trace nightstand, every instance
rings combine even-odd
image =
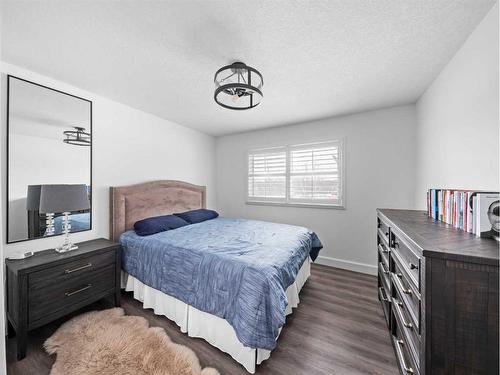
[[[111,296],[115,306],[120,306],[120,294],[121,248],[119,244],[105,239],[97,239],[78,244],[79,248],[70,252],[61,254],[52,249],[37,252],[30,258],[19,260],[6,260],[7,294],[7,314],[10,332],[14,328],[17,338],[17,355],[18,361],[26,356],[27,338],[27,332],[41,326],[103,298]]]

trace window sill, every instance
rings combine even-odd
[[[255,205],[272,206],[293,207],[312,208],[329,209],[333,209],[346,210],[345,206],[341,205],[328,204],[302,203],[289,203],[283,202],[261,201],[246,201],[246,205]]]

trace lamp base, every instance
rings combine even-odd
[[[55,251],[59,253],[63,253],[71,251],[78,249],[78,246],[74,244],[68,244],[70,245],[66,246],[65,245],[55,248]]]

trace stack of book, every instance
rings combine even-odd
[[[455,228],[469,232],[481,237],[498,237],[498,232],[500,228],[500,221],[499,212],[500,204],[498,192],[491,192],[467,190],[449,189],[430,189],[427,194],[427,207],[429,216],[437,220],[439,220],[451,225]]]

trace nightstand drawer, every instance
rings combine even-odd
[[[86,274],[111,264],[114,264],[116,255],[115,251],[109,251],[107,252],[87,257],[74,261],[61,264],[39,271],[33,273],[29,275],[29,289],[34,291],[40,289],[44,289],[53,284],[60,284],[72,279],[82,277]]]
[[[30,290],[28,321],[30,325],[46,316],[68,307],[89,298],[95,297],[99,294],[115,288],[116,278],[116,273],[115,263],[101,268],[90,271],[76,278],[72,278],[46,287],[34,290]]]

